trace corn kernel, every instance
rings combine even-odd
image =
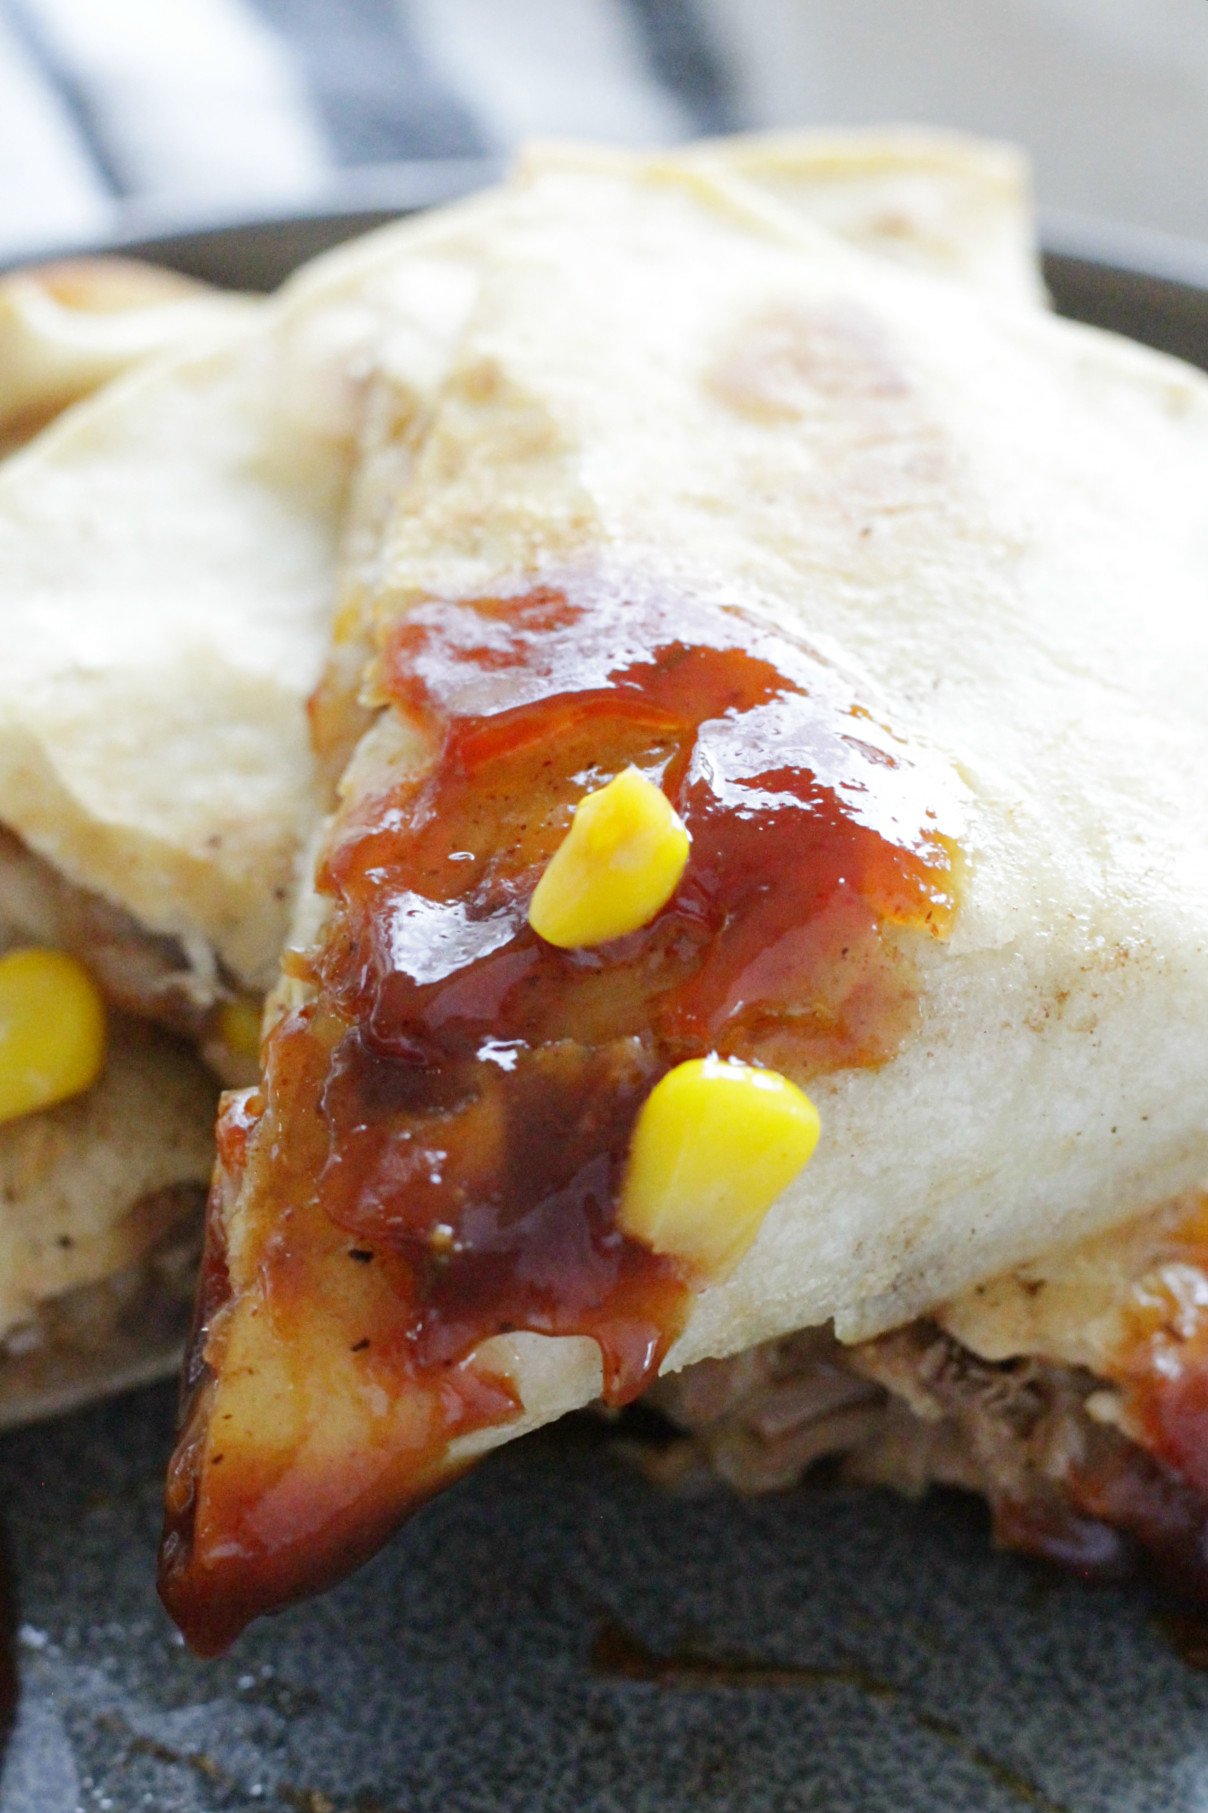
[[[550,861],[533,894],[528,923],[545,941],[564,949],[595,946],[637,930],[651,921],[675,892],[688,859],[690,835],[664,793],[632,765],[605,786],[585,796],[576,807],[570,829]]]
[[[641,1110],[632,1139],[618,1215],[621,1229],[654,1250],[714,1275],[731,1267],[753,1241],[770,1206],[812,1156],[821,1128],[816,1108],[804,1093],[779,1073],[711,1056],[679,1064],[659,1081]]]
[[[262,1009],[259,1002],[244,995],[223,1003],[217,1014],[217,1028],[221,1041],[233,1055],[254,1061],[259,1059]]]
[[[105,1052],[105,1009],[101,994],[85,966],[62,950],[29,948],[12,952],[0,959],[0,1122],[41,1110],[89,1089],[101,1072]]]

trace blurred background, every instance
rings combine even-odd
[[[528,135],[575,135],[645,145],[748,127],[901,120],[951,125],[1009,137],[1031,150],[1043,205],[1208,240],[1208,0],[0,0],[0,257],[125,231],[271,213],[338,200],[345,189],[376,203],[406,196],[406,173],[393,167],[417,160],[497,160]]]

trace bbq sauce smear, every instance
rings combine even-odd
[[[314,997],[267,1039],[263,1091],[233,1100],[209,1244],[220,1254],[227,1204],[241,1188],[237,1253],[212,1260],[192,1403],[170,1481],[160,1590],[196,1648],[222,1648],[250,1617],[337,1577],[374,1548],[409,1506],[449,1477],[449,1442],[520,1414],[515,1388],[476,1351],[490,1337],[519,1330],[590,1337],[600,1349],[606,1401],[622,1405],[649,1383],[683,1323],[695,1279],[617,1230],[614,1211],[635,1119],[654,1084],[674,1064],[712,1051],[768,1064],[798,1079],[891,1057],[909,1026],[916,990],[909,948],[921,931],[942,937],[952,922],[961,785],[947,765],[895,738],[861,703],[851,678],[803,643],[732,606],[595,582],[504,597],[419,602],[383,651],[383,690],[428,754],[342,816],[318,878],[334,909],[319,946],[298,961]],[[692,835],[682,886],[650,925],[607,946],[569,953],[544,944],[527,926],[528,901],[580,798],[633,763],[666,791]]]

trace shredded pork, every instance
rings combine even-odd
[[[1208,1598],[1208,1508],[1191,1487],[1121,1432],[1112,1391],[1088,1371],[1027,1358],[986,1362],[926,1319],[853,1348],[844,1347],[825,1329],[798,1334],[726,1360],[706,1362],[660,1382],[648,1399],[681,1433],[666,1446],[642,1451],[642,1466],[664,1485],[693,1487],[713,1475],[750,1494],[789,1487],[825,1456],[839,1460],[844,1477],[918,1496],[932,1483],[958,1487],[984,1496],[993,1511],[996,1538],[1002,1545],[1038,1553],[1091,1577],[1119,1578],[1146,1552],[1164,1576],[1201,1601]]]

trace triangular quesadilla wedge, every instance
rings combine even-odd
[[[178,1351],[197,1189],[208,1168],[214,1085],[173,1041],[136,1024],[151,1019],[188,1040],[226,1077],[240,1079],[255,1048],[255,1000],[281,942],[292,856],[314,806],[303,704],[317,673],[339,580],[350,624],[423,411],[438,388],[475,292],[481,252],[502,201],[494,196],[390,228],[314,262],[270,302],[251,302],[127,260],[87,259],[18,272],[0,281],[0,449],[9,450],[64,407],[134,365],[139,371],[67,417],[0,477],[0,555],[11,660],[0,682],[0,812],[42,855],[0,832],[0,943],[82,959],[110,1003],[104,1075],[86,1095],[0,1125],[7,1296],[0,1308],[0,1419],[31,1418],[171,1367]],[[787,141],[776,148],[777,182],[803,183],[802,208],[827,207],[838,227],[866,237],[886,179],[909,198],[889,228],[894,251],[919,239],[918,255],[981,273],[987,232],[1017,258],[1004,284],[1027,294],[1036,264],[1025,187],[1002,180],[1003,154],[968,140],[940,151],[910,136],[870,141],[855,134],[837,156],[828,141]],[[966,260],[931,227],[971,185],[983,199]],[[342,503],[357,446],[382,448],[383,466],[366,457],[355,497]],[[710,156],[757,156],[737,140]]]
[[[177,1042],[122,1009],[193,1028],[187,991],[165,944],[135,935],[121,911],[73,886],[7,834],[0,831],[0,958],[14,952],[74,952],[86,962],[116,1010],[105,1017],[103,1067],[95,1084],[53,1105],[0,1121],[0,1428],[63,1412],[98,1395],[162,1376],[175,1364],[190,1321],[199,1220],[212,1156],[209,1128],[216,1091],[213,1077]],[[64,410],[126,370],[208,334],[251,310],[251,300],[127,258],[95,257],[20,269],[0,279],[0,457],[15,451]],[[0,1009],[0,1076],[21,1060],[25,1037],[7,998]]]
[[[229,1098],[221,1119],[190,1407],[170,1477],[161,1590],[192,1643],[215,1651],[252,1617],[338,1576],[380,1543],[404,1513],[490,1447],[598,1396],[623,1403],[663,1373],[828,1324],[844,1343],[873,1341],[1012,1267],[1198,1188],[1208,1170],[1208,847],[1186,831],[1204,817],[1208,385],[1174,363],[1101,335],[870,260],[722,175],[655,162],[642,170],[546,168],[531,178],[493,242],[473,315],[384,535],[362,734],[302,903],[258,1088]]]

